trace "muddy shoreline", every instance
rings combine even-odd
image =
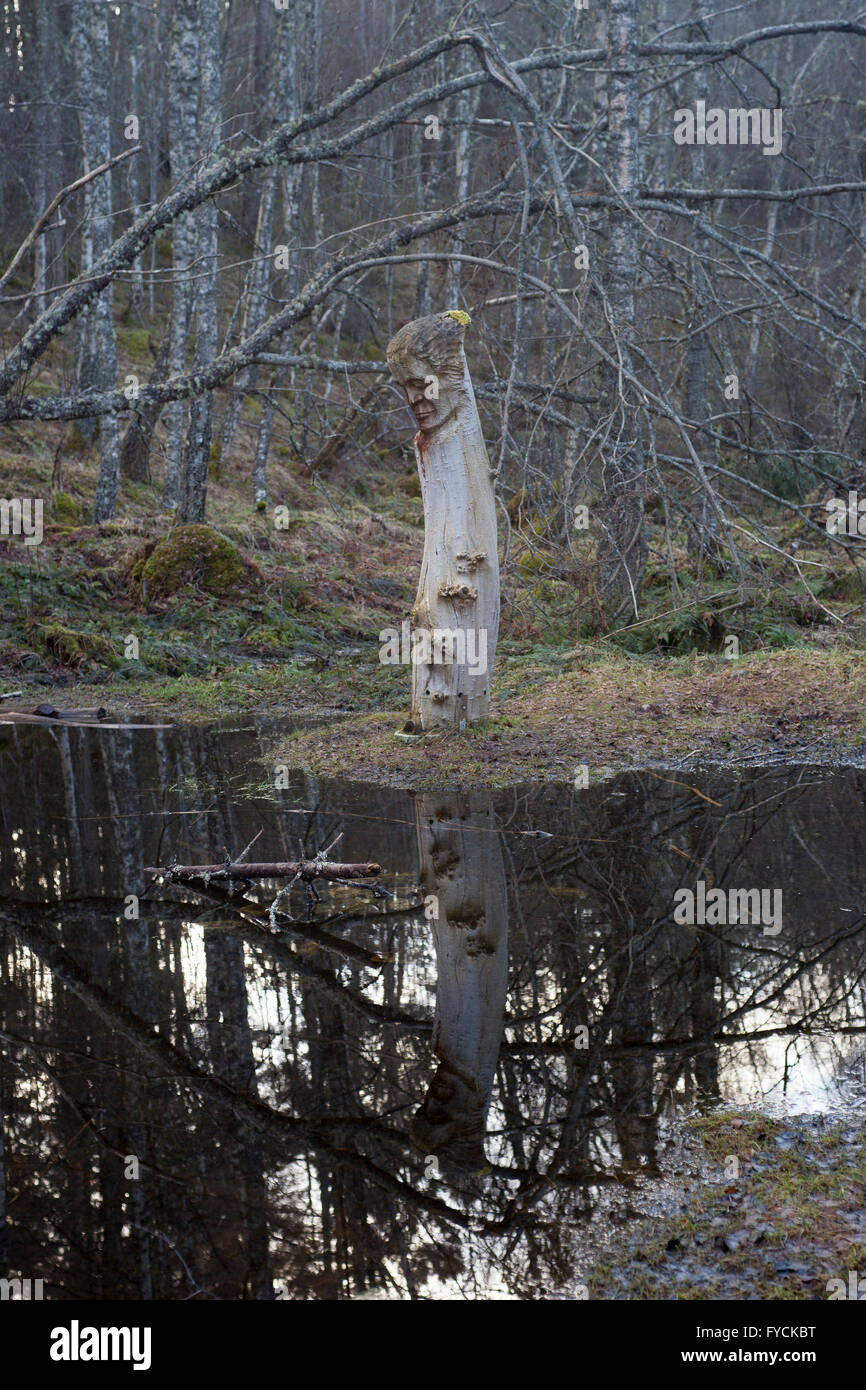
[[[0,710],[33,708],[47,698],[61,709],[103,705],[112,717],[204,724],[232,719],[284,717],[296,724],[294,732],[274,746],[273,757],[306,771],[398,788],[497,787],[535,781],[581,784],[618,771],[652,768],[690,770],[809,762],[831,768],[866,764],[866,655],[854,650],[805,648],[743,657],[734,663],[718,657],[654,660],[588,651],[553,670],[550,665],[506,660],[497,671],[491,721],[460,735],[399,738],[408,714],[393,686],[358,700],[367,663],[349,664],[326,680],[309,667],[271,667],[223,676],[137,681],[69,682],[58,686],[7,680],[1,688],[23,691]]]

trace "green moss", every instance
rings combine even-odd
[[[863,603],[866,599],[866,570],[861,564],[853,564],[839,575],[834,575],[827,589],[824,591],[826,598],[851,603]]]
[[[67,492],[59,492],[54,499],[54,514],[57,521],[77,526],[87,523],[88,509],[84,504]]]
[[[520,556],[517,563],[520,570],[524,575],[548,573],[553,567],[553,557],[547,552],[537,548],[531,551],[527,550]]]
[[[150,330],[143,327],[118,327],[116,331],[117,344],[120,351],[128,357],[140,362],[149,358],[150,354]]]
[[[64,452],[68,455],[78,455],[87,453],[92,447],[92,441],[86,439],[77,423],[73,423],[64,441]]]
[[[218,436],[212,440],[209,451],[208,470],[209,479],[216,481],[220,481],[223,475],[222,462],[222,446],[221,441]]]
[[[78,670],[89,665],[104,666],[115,669],[120,665],[120,659],[109,641],[97,634],[70,629],[57,622],[40,626],[39,636],[48,654],[62,666]]]
[[[256,586],[260,581],[260,574],[229,541],[208,526],[192,524],[174,527],[165,539],[147,546],[133,558],[128,571],[131,584],[142,600],[164,598],[190,588],[199,589],[219,597]]]

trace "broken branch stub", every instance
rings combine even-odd
[[[452,729],[484,721],[489,716],[490,682],[498,635],[500,596],[495,502],[492,476],[462,342],[469,316],[456,310],[416,319],[402,328],[388,344],[387,357],[393,379],[403,390],[419,429],[413,441],[421,484],[425,523],[425,541],[419,585],[412,613],[412,722],[423,730]]]

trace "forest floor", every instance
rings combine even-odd
[[[95,485],[96,451],[57,426],[19,425],[4,430],[0,451],[5,494],[45,498],[44,536],[29,547],[20,536],[0,537],[0,695],[21,692],[3,708],[104,706],[111,714],[170,721],[338,712],[342,718],[287,734],[279,750],[286,761],[318,771],[406,786],[494,785],[525,780],[573,780],[585,766],[591,778],[608,768],[765,760],[861,761],[866,750],[866,555],[831,551],[819,531],[799,520],[759,523],[772,545],[743,543],[747,574],[742,585],[695,565],[684,544],[667,546],[650,499],[650,552],[640,618],[604,632],[583,584],[580,551],[555,543],[553,519],[512,508],[512,534],[503,566],[502,619],[490,723],[460,736],[397,739],[408,715],[409,668],[379,663],[382,633],[399,629],[413,602],[423,543],[423,519],[417,475],[405,445],[349,454],[330,478],[314,477],[275,440],[268,507],[256,513],[240,493],[249,483],[243,428],[233,459],[211,468],[207,528],[179,528],[160,510],[158,487],[123,480],[117,522],[94,526],[86,516]],[[734,637],[737,656],[724,655]]]
[[[861,1114],[774,1117],[756,1112],[727,1110],[675,1123],[663,1144],[668,1156],[658,1179],[647,1178],[645,1170],[623,1174],[607,1205],[605,1247],[590,1258],[587,1288],[590,1299],[847,1299],[866,1265],[866,1145]]]

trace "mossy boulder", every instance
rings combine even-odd
[[[115,670],[121,663],[110,641],[95,633],[75,630],[58,623],[41,625],[40,638],[49,656],[61,666],[74,669],[107,667]]]
[[[150,542],[134,556],[129,568],[129,579],[134,592],[144,601],[170,597],[182,590],[197,589],[219,597],[256,587],[262,580],[261,572],[248,561],[230,541],[207,525],[189,524],[173,527],[168,536],[157,542]]]

